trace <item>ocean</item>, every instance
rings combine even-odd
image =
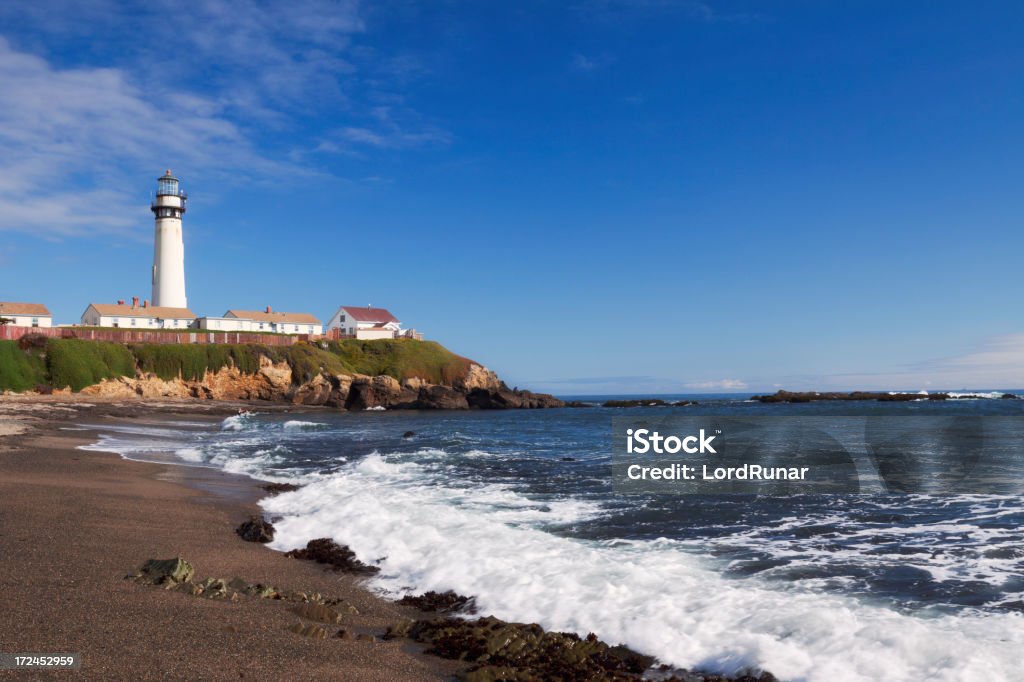
[[[186,420],[99,426],[99,442],[85,449],[115,452],[127,458],[217,468],[263,480],[305,484],[299,489],[260,502],[278,530],[273,549],[287,550],[328,535],[382,569],[369,587],[388,596],[448,589],[476,597],[481,613],[619,641],[676,666],[729,673],[752,667],[769,670],[781,679],[836,682],[867,680],[1020,680],[1024,645],[1024,499],[1019,494],[886,492],[784,495],[711,495],[625,494],[610,483],[611,419],[630,415],[642,419],[673,414],[726,416],[875,416],[1024,417],[1024,400],[969,400],[765,405],[734,395],[686,395],[700,404],[686,407],[602,408],[603,397],[585,397],[593,406],[550,410],[443,412],[371,411],[356,413],[313,412],[234,415],[217,424]],[[1024,483],[1024,443],[1000,475]]]

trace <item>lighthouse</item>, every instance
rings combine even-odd
[[[155,219],[155,233],[154,256],[152,275],[152,298],[154,306],[177,308],[187,308],[184,267],[184,248],[182,232],[182,215],[186,209],[187,194],[179,188],[179,180],[168,170],[158,181],[157,190],[151,206]]]

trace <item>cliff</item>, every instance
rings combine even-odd
[[[408,339],[395,340],[300,343],[286,347],[269,347],[254,345],[128,344],[26,337],[18,342],[0,342],[0,390],[72,390],[96,396],[157,398],[168,397],[220,400],[262,400],[357,410],[372,408],[403,409],[494,409],[560,407],[564,404],[553,396],[509,389],[492,371],[433,342]]]

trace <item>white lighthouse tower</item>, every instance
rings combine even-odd
[[[182,232],[182,215],[186,209],[187,194],[179,189],[179,181],[168,169],[163,177],[158,178],[158,187],[151,208],[155,216],[155,242],[152,278],[152,295],[153,305],[177,308],[187,308],[184,267],[184,248]]]

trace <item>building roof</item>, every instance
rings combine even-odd
[[[379,324],[385,324],[391,322],[399,323],[399,320],[390,313],[387,309],[364,306],[342,306],[341,308],[349,316],[359,322],[365,322]]]
[[[44,316],[51,316],[50,312],[44,304],[30,303],[6,302],[0,302],[0,316],[5,315],[21,315]]]
[[[248,319],[260,322],[304,324],[322,325],[321,321],[310,313],[299,313],[254,311],[230,309],[225,313],[225,317],[231,317]]]
[[[93,303],[89,305],[98,311],[103,316],[171,319],[193,319],[197,317],[188,309],[162,306],[133,306],[125,304],[107,304]]]

